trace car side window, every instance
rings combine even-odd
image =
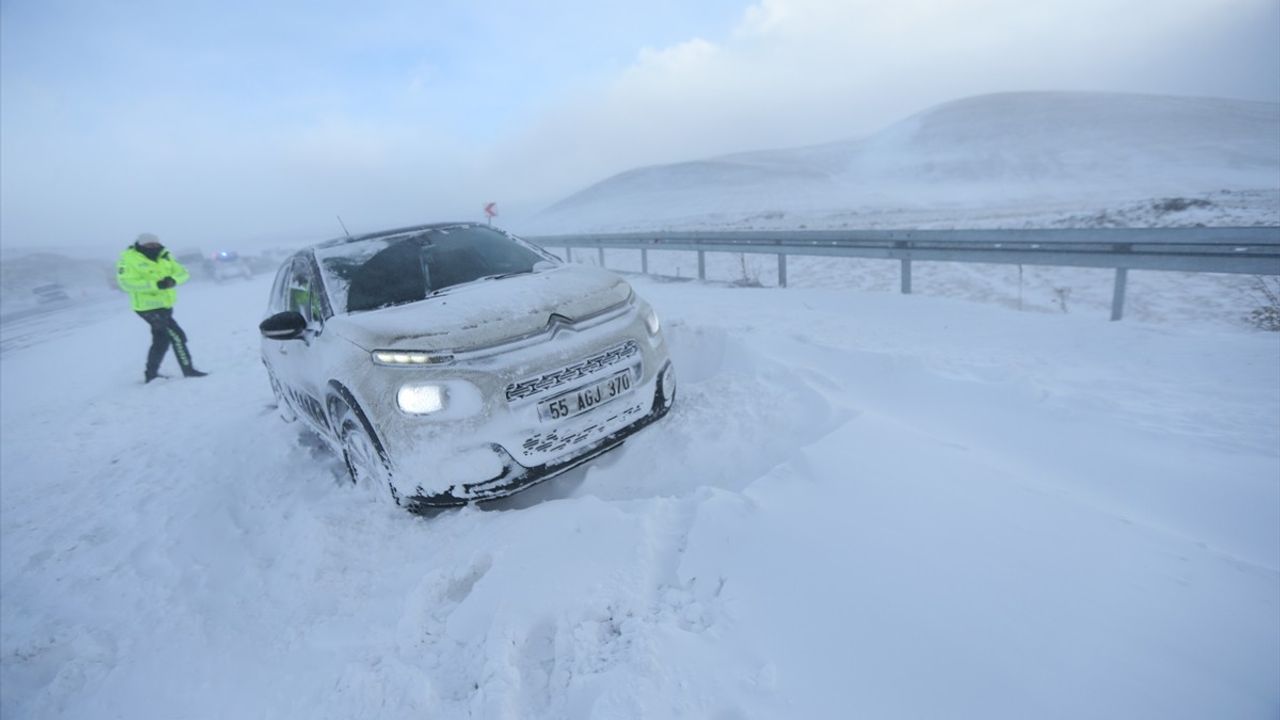
[[[313,277],[313,287],[311,293],[311,304],[310,317],[317,322],[323,322],[325,316],[320,293],[314,283]]]
[[[314,265],[309,258],[303,262],[306,266],[311,288],[310,295],[311,313],[309,317],[321,325],[328,318],[331,313],[326,311],[324,288]]]
[[[286,310],[298,312],[310,323],[312,319],[313,298],[310,268],[300,257],[292,262],[286,287]]]
[[[288,310],[287,296],[285,290],[291,267],[291,263],[285,263],[279,270],[274,281],[269,301],[269,314],[274,314]]]

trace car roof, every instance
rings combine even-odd
[[[405,235],[438,229],[476,226],[480,223],[472,222],[442,222],[412,226],[380,231],[353,236],[345,236],[314,244],[309,249],[327,248],[366,240],[399,235]]]

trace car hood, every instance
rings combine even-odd
[[[483,280],[453,288],[441,295],[413,303],[371,311],[334,316],[327,326],[366,350],[387,349],[463,352],[487,347],[534,334],[548,327],[553,313],[575,322],[626,302],[632,294],[629,284],[619,276],[601,269],[578,265],[564,265],[548,271],[493,280]]]

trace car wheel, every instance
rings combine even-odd
[[[676,397],[677,389],[677,383],[673,365],[672,366],[669,362],[660,375],[658,381],[658,386],[656,392],[657,402],[664,413],[673,405]]]
[[[391,480],[391,468],[383,450],[366,429],[361,419],[351,407],[344,403],[338,403],[336,425],[343,453],[343,459],[352,482],[358,487],[365,488],[379,494],[387,494],[398,503],[398,494]]]

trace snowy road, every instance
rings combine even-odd
[[[636,280],[661,314],[681,380],[681,396],[670,417],[602,460],[507,501],[417,518],[345,484],[338,461],[273,416],[255,332],[269,280],[239,286],[187,286],[176,313],[208,378],[141,385],[147,327],[128,311],[25,331],[3,355],[0,475],[0,714],[5,718],[317,718],[1275,717],[1280,696],[1280,335],[1108,322],[1099,317],[1023,313],[951,300],[826,289],[742,289]]]

